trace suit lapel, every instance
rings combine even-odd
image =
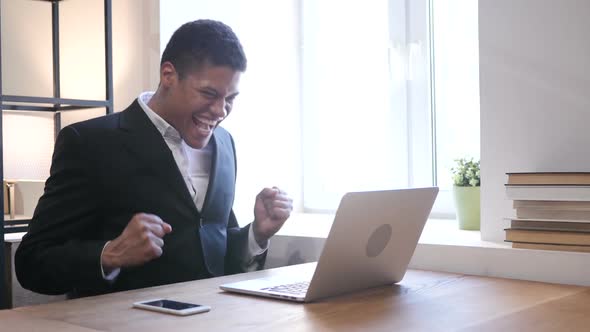
[[[130,153],[137,157],[139,163],[144,163],[154,170],[162,181],[166,183],[170,189],[170,192],[175,192],[180,198],[182,203],[194,210],[193,212],[198,213],[185,183],[171,152],[160,133],[149,119],[139,104],[136,100],[129,108],[122,112],[120,120],[120,127],[123,132],[123,143]]]
[[[209,144],[213,144],[212,151],[211,166],[209,176],[209,180],[208,184],[205,198],[201,212],[208,211],[207,206],[208,207],[211,201],[211,197],[214,191],[216,179],[217,168],[219,164],[218,157],[218,152],[219,142],[214,132],[211,139]]]
[[[206,195],[201,213],[205,219],[217,219],[216,214],[220,211],[218,207],[220,204],[223,205],[227,199],[231,197],[233,203],[233,192],[235,184],[235,162],[232,145],[228,135],[224,133],[223,129],[219,128],[214,131],[209,144],[213,144],[212,149],[211,167],[209,177],[209,182]]]

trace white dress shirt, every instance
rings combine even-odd
[[[150,120],[161,134],[170,150],[192,198],[197,208],[202,209],[208,186],[211,167],[212,147],[209,145],[201,149],[195,149],[188,146],[182,138],[177,130],[162,118],[147,105],[155,92],[144,92],[139,95],[138,100],[139,104]],[[244,263],[243,267],[248,270],[256,267],[254,263],[254,258],[259,255],[263,254],[268,248],[268,242],[266,248],[261,248],[255,240],[252,227],[250,227],[248,238],[248,251],[244,256]],[[116,269],[107,275],[105,275],[101,265],[101,270],[105,279],[111,281],[118,276],[120,269]]]

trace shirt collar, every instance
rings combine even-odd
[[[138,102],[140,106],[153,124],[164,138],[170,138],[179,143],[183,141],[178,131],[155,112],[148,106],[148,103],[156,92],[151,91],[140,93],[138,98]]]

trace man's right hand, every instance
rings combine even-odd
[[[118,268],[141,265],[162,255],[162,248],[164,244],[163,237],[172,231],[171,226],[163,221],[160,217],[152,214],[140,213],[134,215],[119,237],[109,242],[104,249],[101,258],[102,267],[106,274]]]

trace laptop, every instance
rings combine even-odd
[[[363,289],[396,283],[402,280],[438,193],[438,187],[361,192],[350,192],[343,196],[337,210],[333,224],[315,269],[299,275],[277,276],[249,280],[221,285],[220,288],[225,291],[269,297],[299,302],[309,302],[328,297],[347,293]]]

